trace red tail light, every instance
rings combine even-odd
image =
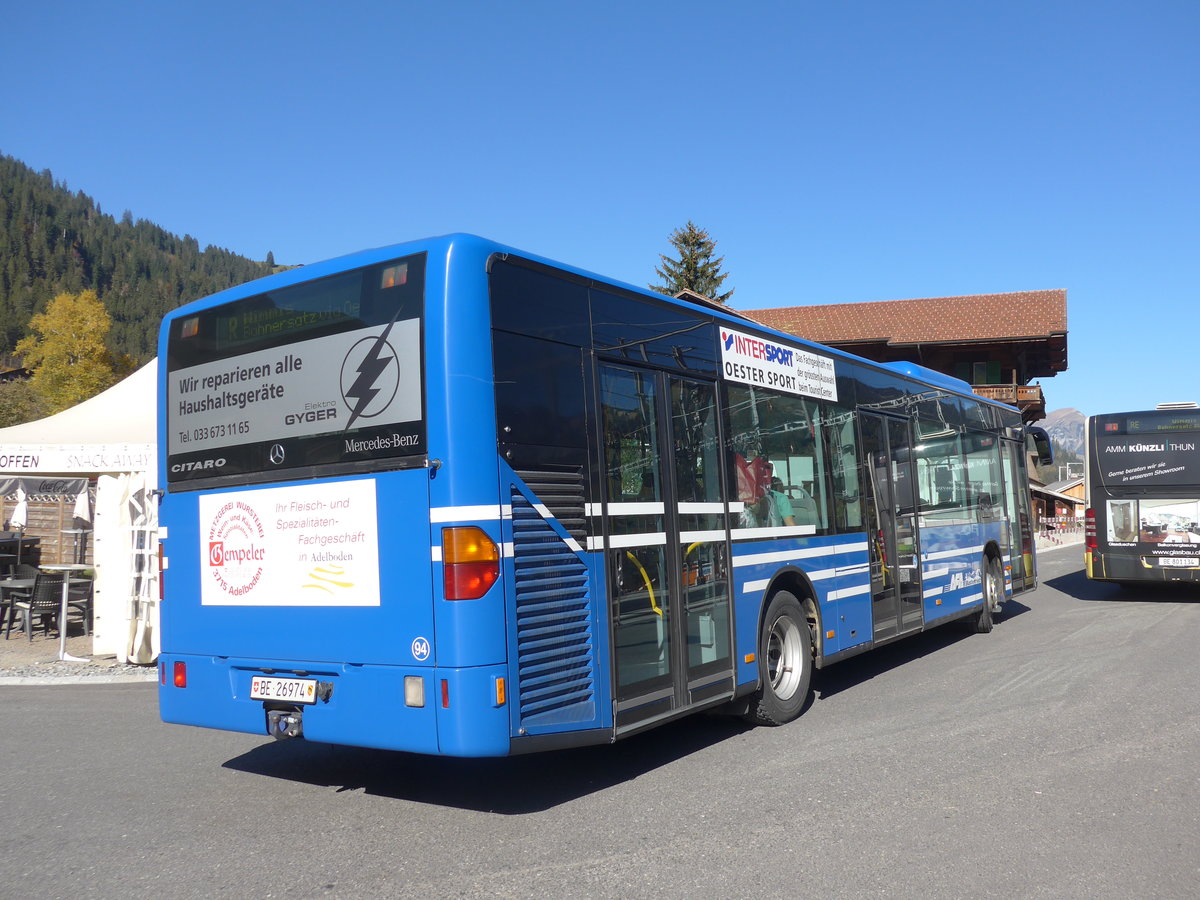
[[[187,678],[186,663],[181,661],[176,661],[173,665],[173,682],[175,687],[182,688],[186,688],[187,684]]]
[[[482,597],[499,578],[499,548],[482,529],[475,526],[443,528],[443,560],[445,596],[447,600],[467,600]]]
[[[1085,513],[1085,548],[1090,551],[1098,550],[1095,509],[1089,507]]]

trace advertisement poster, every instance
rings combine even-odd
[[[833,360],[801,349],[771,342],[727,328],[721,328],[721,345],[724,379],[823,400],[837,401],[837,387]]]
[[[423,453],[424,435],[419,319],[410,319],[290,344],[168,372],[166,401],[169,474],[172,480],[355,459]],[[305,456],[305,448],[316,441],[320,457]]]
[[[1110,486],[1188,485],[1200,482],[1200,457],[1195,439],[1188,435],[1139,435],[1120,437],[1098,437],[1096,450],[1097,462],[1103,483]]]
[[[379,606],[379,571],[375,481],[366,479],[324,484],[306,484],[248,491],[204,495],[199,498],[201,599],[203,605],[270,606]]]
[[[1193,499],[1174,499],[1157,498],[1136,500],[1107,500],[1107,539],[1110,545],[1155,544],[1163,552],[1180,551],[1194,554],[1200,544],[1200,501]]]

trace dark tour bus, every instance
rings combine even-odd
[[[1162,404],[1155,410],[1097,415],[1087,420],[1087,535],[1085,545],[1085,564],[1089,578],[1120,583],[1200,581],[1200,450],[1200,408],[1193,404]]]

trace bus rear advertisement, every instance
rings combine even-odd
[[[1087,421],[1086,452],[1087,537],[1085,543],[1085,562],[1089,578],[1124,583],[1200,580],[1200,409],[1172,406],[1153,410],[1092,416]]]

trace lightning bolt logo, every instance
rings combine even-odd
[[[387,338],[396,320],[392,318],[378,337],[364,339],[353,347],[343,363],[343,373],[351,358],[364,343],[368,345],[365,354],[354,369],[357,374],[350,386],[343,390],[343,396],[352,410],[345,430],[349,430],[360,416],[369,418],[383,410],[367,413],[368,408],[383,389],[378,386],[382,376],[395,361],[396,355]]]

